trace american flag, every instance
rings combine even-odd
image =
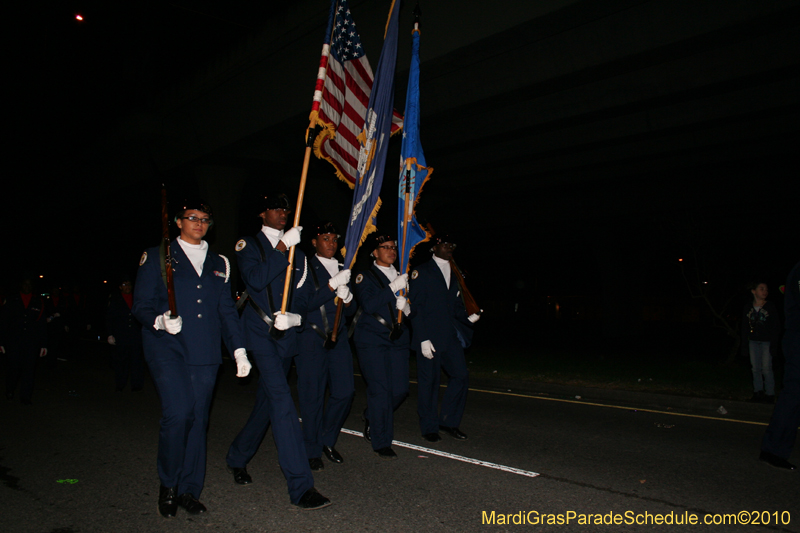
[[[353,189],[358,173],[357,169],[360,146],[357,137],[364,127],[366,115],[374,77],[346,0],[333,0],[321,59],[311,118],[324,128],[314,141],[314,152],[317,157],[326,159],[335,167],[337,176]],[[391,131],[393,135],[402,129],[403,117],[394,110]]]

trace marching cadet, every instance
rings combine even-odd
[[[20,402],[25,405],[31,405],[34,386],[36,364],[40,357],[45,357],[47,353],[46,342],[46,318],[44,314],[44,303],[41,297],[32,292],[32,280],[26,276],[21,281],[18,294],[9,297],[0,310],[0,353],[5,354],[6,388],[6,399],[12,400],[18,383],[20,383]]]
[[[123,390],[130,378],[131,392],[138,392],[142,390],[144,381],[144,360],[142,352],[142,344],[141,325],[132,314],[133,296],[133,284],[128,276],[122,276],[118,293],[110,296],[106,314],[107,342],[114,347],[112,353],[112,365],[115,376],[115,389],[118,393]]]
[[[302,433],[287,379],[292,359],[297,353],[297,338],[303,319],[301,313],[312,290],[308,277],[308,267],[304,254],[295,248],[293,279],[290,288],[287,313],[280,312],[284,289],[289,249],[299,243],[302,227],[298,226],[284,231],[291,208],[288,198],[283,194],[270,195],[262,198],[257,212],[262,221],[262,229],[255,237],[246,237],[238,241],[235,248],[240,271],[249,295],[249,300],[242,317],[247,346],[254,357],[260,373],[255,405],[248,421],[229,448],[226,461],[236,483],[244,485],[253,482],[245,467],[255,454],[271,422],[281,468],[287,481],[291,503],[304,510],[316,509],[330,505],[330,500],[315,490],[313,477],[305,452]],[[277,335],[271,328],[283,333]]]
[[[205,513],[207,509],[198,499],[203,489],[206,465],[206,444],[209,413],[215,381],[222,360],[220,339],[224,339],[229,351],[233,351],[239,376],[248,375],[251,366],[247,359],[238,318],[229,283],[230,270],[228,258],[211,252],[204,237],[213,223],[211,207],[197,198],[183,203],[175,218],[181,236],[169,244],[173,267],[174,291],[179,317],[171,317],[169,310],[166,276],[158,247],[147,249],[141,258],[135,286],[132,313],[142,325],[142,335],[145,357],[161,400],[162,413],[157,466],[161,483],[157,509],[164,518],[175,517],[178,505],[191,514]]]
[[[472,336],[472,326],[479,318],[478,313],[468,316],[460,292],[459,285],[451,269],[450,261],[456,245],[447,235],[433,237],[432,259],[418,267],[411,275],[409,296],[413,303],[411,317],[413,321],[413,346],[416,351],[418,387],[418,411],[422,436],[429,442],[441,441],[440,430],[459,440],[468,438],[459,428],[464,411],[468,387],[468,372],[463,349],[469,346]],[[450,377],[439,414],[438,410],[439,384],[442,370]]]
[[[341,429],[349,413],[354,394],[353,360],[347,336],[345,320],[341,318],[337,332],[337,342],[331,347],[329,338],[334,326],[338,300],[344,303],[346,316],[354,314],[356,309],[348,283],[350,279],[350,270],[345,268],[334,258],[340,236],[334,225],[329,222],[316,228],[311,243],[317,253],[308,260],[310,277],[315,290],[314,295],[308,300],[306,312],[306,326],[299,336],[299,354],[295,360],[298,377],[298,392],[305,446],[311,470],[316,471],[325,468],[321,458],[322,452],[332,463],[342,463],[343,459],[335,447]],[[325,396],[326,387],[331,388],[326,407]]]
[[[402,310],[406,315],[410,312],[406,298],[396,293],[407,286],[407,274],[400,275],[393,264],[398,257],[396,241],[391,236],[382,235],[372,238],[371,255],[374,259],[373,265],[356,276],[354,291],[360,308],[354,334],[355,345],[360,367],[367,384],[367,408],[363,414],[365,423],[364,436],[379,458],[394,460],[397,456],[391,447],[393,439],[393,414],[408,395],[409,385],[409,334],[406,327],[398,321],[398,310]]]

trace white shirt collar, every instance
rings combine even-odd
[[[339,272],[340,263],[336,259],[332,258],[328,259],[316,254],[316,257],[325,268],[332,277]]]
[[[377,267],[387,278],[390,282],[397,278],[399,274],[393,264],[387,267],[382,266],[378,265],[376,261],[372,262],[376,268]]]
[[[280,230],[267,226],[262,226],[261,232],[267,237],[273,248],[276,247],[281,238],[284,236],[284,231]]]

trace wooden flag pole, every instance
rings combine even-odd
[[[295,211],[293,227],[299,226],[299,224],[307,177],[308,170],[313,143],[313,137],[311,133],[316,125],[312,119],[306,132],[306,146],[297,201]],[[289,255],[288,259],[289,263],[286,273],[281,309],[282,314],[286,313],[289,291],[292,280],[293,266],[295,250],[295,245],[289,248]]]
[[[406,172],[405,203],[405,208],[403,222],[403,233],[401,253],[405,253],[406,243],[407,239],[408,225],[410,221],[411,213],[413,213],[413,205],[410,205],[410,194],[411,164],[411,160],[410,158],[406,160]],[[398,309],[398,316],[397,323],[402,324],[403,311]],[[410,256],[406,266],[406,274],[410,263]],[[407,291],[403,288],[401,293],[405,296]]]

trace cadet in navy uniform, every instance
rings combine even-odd
[[[109,344],[115,347],[112,352],[112,365],[115,376],[115,391],[122,391],[130,378],[131,392],[138,392],[142,390],[144,381],[144,360],[142,350],[142,344],[141,325],[132,314],[133,296],[133,284],[128,276],[122,276],[119,292],[110,296],[106,314],[107,340]]]
[[[32,281],[26,277],[20,282],[20,290],[18,294],[9,298],[0,310],[0,353],[5,354],[6,364],[6,399],[13,399],[15,389],[20,381],[20,402],[26,405],[31,405],[34,386],[35,370],[38,358],[46,356],[46,318],[44,314],[44,303],[41,297],[32,293]]]
[[[798,467],[788,461],[797,437],[797,429],[800,424],[800,262],[798,262],[789,274],[786,284],[784,305],[785,313],[785,330],[783,340],[783,350],[785,358],[783,389],[779,396],[769,425],[762,439],[760,459],[777,468],[793,471]]]
[[[257,236],[240,239],[235,246],[240,271],[250,297],[242,316],[247,346],[254,358],[260,374],[255,406],[246,424],[230,446],[226,460],[235,482],[243,485],[253,482],[245,467],[255,454],[271,422],[280,466],[287,481],[290,501],[301,509],[316,509],[330,505],[330,500],[316,490],[304,447],[302,433],[287,378],[292,359],[297,353],[297,334],[303,320],[301,313],[312,290],[312,285],[307,279],[308,269],[304,254],[295,248],[293,277],[287,312],[280,313],[288,261],[289,248],[299,243],[302,226],[284,231],[291,208],[287,196],[269,194],[261,200],[258,210],[263,226]],[[273,327],[283,332],[281,338],[275,339],[269,330]]]
[[[354,333],[354,340],[360,367],[367,384],[367,408],[364,413],[365,428],[364,435],[380,458],[394,460],[397,456],[391,447],[393,439],[393,413],[407,397],[409,388],[409,334],[405,325],[397,323],[399,309],[408,315],[409,310],[406,298],[397,295],[398,291],[407,287],[407,274],[399,275],[393,264],[397,258],[397,248],[395,240],[389,236],[383,235],[372,238],[371,255],[375,261],[369,269],[358,274],[355,281],[354,290],[360,310]]]
[[[315,289],[314,295],[308,300],[305,327],[299,337],[299,354],[295,359],[298,378],[298,392],[306,452],[312,471],[322,470],[324,465],[321,459],[322,452],[332,463],[343,463],[343,458],[334,447],[341,429],[349,413],[354,395],[353,359],[349,344],[344,316],[349,316],[355,313],[356,308],[349,288],[350,270],[344,268],[334,257],[337,250],[339,235],[333,223],[327,223],[318,227],[311,242],[317,253],[308,260],[310,277]],[[339,325],[336,344],[330,349],[323,346],[334,325],[338,299],[344,301],[345,309]],[[326,386],[331,390],[326,405],[325,397]]]
[[[215,381],[222,360],[220,339],[224,339],[229,351],[233,351],[239,376],[247,376],[251,367],[246,355],[237,312],[231,294],[229,280],[230,268],[227,258],[209,251],[208,245],[203,239],[213,221],[210,207],[198,199],[184,201],[175,219],[181,235],[169,244],[173,267],[174,288],[178,318],[170,318],[168,294],[158,247],[148,249],[141,258],[134,291],[133,314],[142,325],[142,335],[145,357],[161,400],[162,415],[158,451],[158,472],[161,483],[158,504],[159,513],[166,518],[175,517],[178,505],[191,514],[203,513],[207,509],[198,500],[203,489],[206,465],[206,444],[209,413]]]
[[[468,438],[459,428],[464,411],[468,387],[468,372],[463,349],[468,347],[472,338],[472,324],[479,319],[478,313],[468,316],[460,293],[459,285],[451,269],[450,259],[456,246],[447,235],[433,237],[432,259],[418,267],[411,275],[409,297],[412,302],[413,340],[412,345],[416,351],[418,390],[418,411],[423,438],[429,442],[441,441],[440,430],[459,440]],[[439,387],[442,369],[450,377],[439,414],[438,409]]]

